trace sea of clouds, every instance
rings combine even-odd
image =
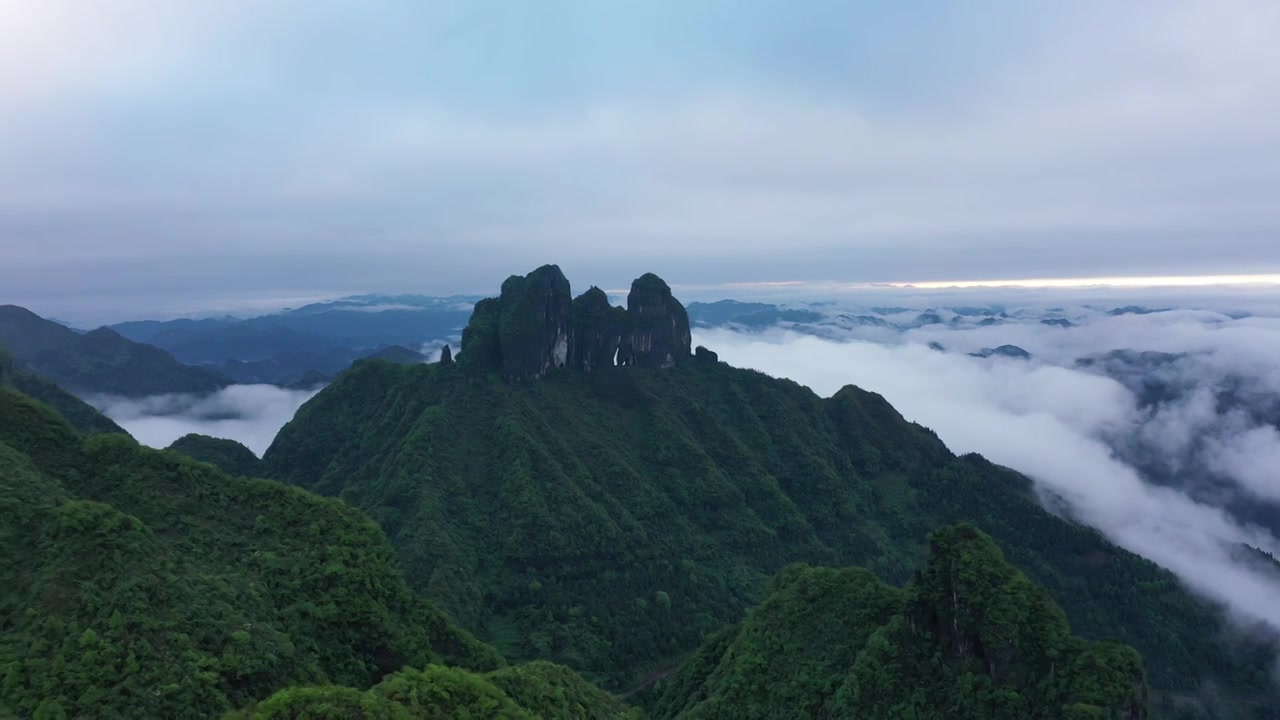
[[[1162,298],[1162,305],[1119,311],[1135,300],[1125,296],[1119,305],[1065,292],[984,294],[977,292],[900,295],[877,315],[866,298],[787,306],[817,311],[822,319],[750,329],[733,325],[695,328],[695,342],[712,348],[728,363],[796,380],[826,397],[849,383],[884,395],[905,417],[931,428],[956,453],[976,452],[1034,478],[1043,497],[1078,520],[1101,530],[1114,542],[1173,571],[1191,588],[1222,606],[1242,624],[1264,623],[1280,631],[1280,566],[1262,554],[1280,555],[1280,309],[1267,295]],[[1009,344],[1030,352],[1030,359],[969,354]],[[924,312],[936,313],[943,323],[918,324]],[[890,327],[868,323],[867,316],[884,319]],[[1066,320],[1069,326],[1044,324],[1041,320]]]

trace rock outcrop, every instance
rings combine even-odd
[[[568,360],[571,306],[570,284],[557,265],[546,265],[523,277],[513,276],[504,282],[499,300],[501,304],[498,332],[503,372],[508,379],[542,376],[551,369],[563,367]]]
[[[460,361],[467,367],[500,372],[508,380],[538,377],[560,367],[591,371],[623,365],[657,368],[669,368],[692,357],[689,320],[685,308],[674,298],[668,285],[654,274],[646,274],[633,282],[626,309],[610,305],[606,292],[596,287],[571,300],[569,283],[556,265],[546,265],[525,276],[512,276],[503,284],[500,296],[479,301],[463,334]]]
[[[590,371],[614,365],[622,338],[629,325],[629,316],[623,308],[611,306],[604,291],[594,286],[574,300],[572,306],[572,326],[570,364],[573,368]]]
[[[625,357],[620,350],[619,359],[621,363],[643,367],[671,367],[691,356],[691,332],[686,310],[673,296],[666,282],[649,272],[633,282],[628,298],[628,314],[630,319],[629,342],[624,342]]]
[[[442,364],[449,364],[453,362],[451,347],[446,343],[442,348],[439,362]]]

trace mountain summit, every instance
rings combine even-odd
[[[593,370],[620,365],[668,368],[691,357],[691,337],[687,311],[673,296],[669,286],[655,274],[645,274],[633,282],[625,310],[611,306],[605,293],[595,286],[574,300],[567,280],[557,265],[545,265],[522,277],[510,276],[502,285],[500,296],[479,301],[461,340],[466,366],[486,370],[499,370],[508,381],[539,377],[558,367]]]

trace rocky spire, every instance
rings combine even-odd
[[[596,286],[572,300],[569,284],[557,266],[546,265],[525,276],[513,276],[503,283],[501,295],[478,302],[463,336],[461,363],[465,366],[500,372],[509,380],[539,377],[560,366],[591,371],[622,365],[661,368],[670,367],[691,357],[691,337],[687,313],[664,281],[650,273],[633,282],[626,309],[610,306],[607,295]]]
[[[630,327],[626,340],[622,343],[626,352],[626,364],[644,367],[670,367],[686,360],[691,354],[691,332],[686,310],[673,296],[668,285],[656,275],[648,273],[633,282],[628,298],[628,312]]]
[[[445,344],[442,349],[439,361],[442,364],[449,364],[453,362],[452,353],[449,345]]]

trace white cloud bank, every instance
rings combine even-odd
[[[850,338],[842,342],[779,329],[751,335],[720,328],[695,332],[695,341],[714,349],[726,362],[798,381],[826,397],[849,383],[884,395],[905,417],[931,428],[957,453],[976,452],[1034,478],[1040,488],[1066,500],[1077,518],[1103,531],[1112,541],[1173,571],[1192,589],[1229,609],[1237,620],[1262,621],[1280,630],[1280,572],[1239,559],[1242,543],[1280,556],[1280,542],[1272,532],[1239,519],[1226,502],[1241,497],[1280,499],[1280,432],[1215,408],[1213,389],[1230,373],[1249,368],[1254,388],[1276,391],[1275,373],[1255,362],[1280,338],[1280,327],[1264,319],[1229,320],[1190,313],[1106,317],[1094,312],[1094,323],[1067,329],[1039,325],[1038,320],[964,329],[936,325],[887,336],[878,328],[851,330],[879,334],[877,341]],[[1186,381],[1203,384],[1176,402],[1144,407],[1135,393],[1118,380],[1073,366],[1075,357],[1127,347],[1175,352],[1206,351],[1211,344],[1213,352],[1176,369]],[[1202,462],[1229,482],[1215,499],[1208,489],[1148,482],[1136,465],[1154,456]],[[1017,344],[1033,352],[1033,360],[969,357],[966,352],[1005,343]],[[939,341],[953,352],[930,350],[928,341]]]
[[[162,449],[189,432],[235,440],[245,445],[260,457],[268,448],[281,427],[293,417],[299,407],[316,394],[318,390],[291,390],[269,385],[233,385],[206,397],[177,394],[160,395],[139,399],[104,397],[90,398],[91,403],[145,445]]]

